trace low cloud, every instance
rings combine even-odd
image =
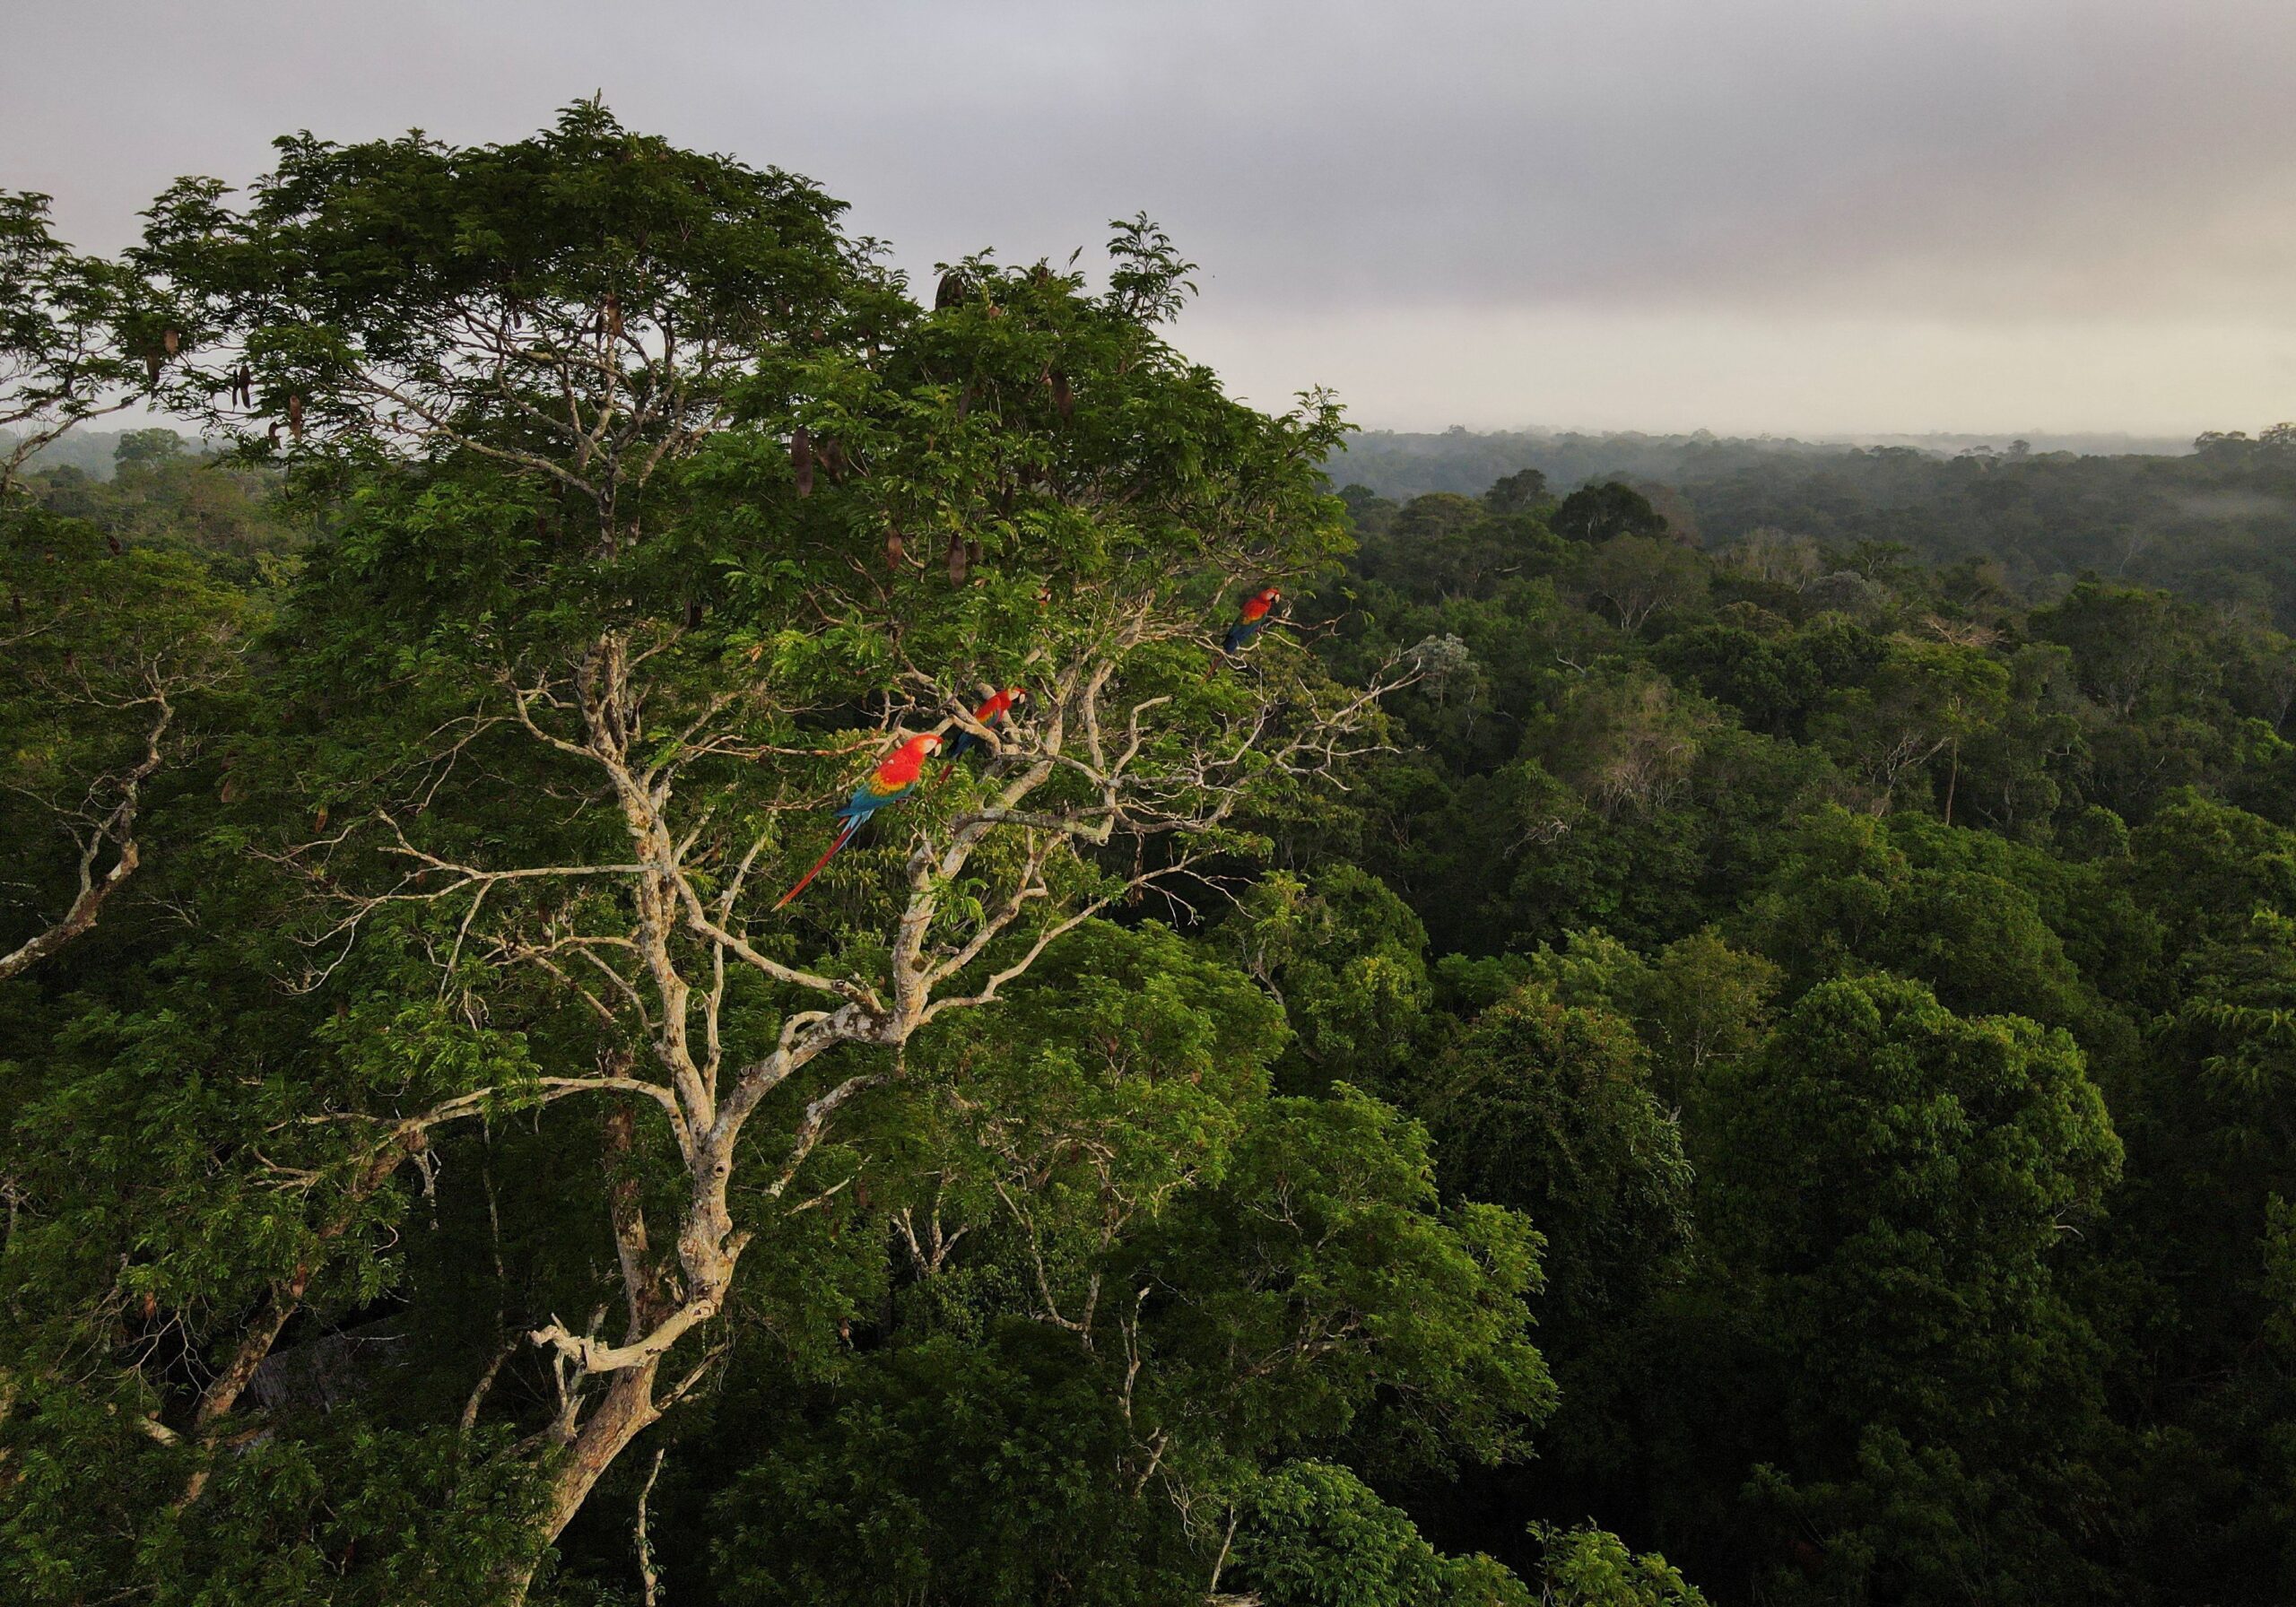
[[[1548,0],[1542,4],[850,4],[835,7],[568,3],[324,7],[211,0],[198,8],[94,1],[11,17],[0,78],[0,184],[52,190],[67,229],[91,245],[121,244],[148,196],[183,170],[246,179],[265,165],[269,136],[300,127],[345,139],[421,127],[454,141],[513,138],[596,88],[629,123],[819,178],[915,270],[983,245],[1022,259],[1098,242],[1109,216],[1147,209],[1205,265],[1205,302],[1182,338],[1262,402],[1327,380],[1380,424],[1559,423],[1787,430],[2250,427],[2296,410],[2296,7],[2244,0]]]

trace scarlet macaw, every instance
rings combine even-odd
[[[1223,643],[1223,651],[1234,654],[1249,646],[1265,626],[1274,604],[1280,599],[1281,594],[1277,588],[1269,586],[1245,599],[1241,606],[1239,618],[1230,627]]]
[[[807,886],[874,812],[895,803],[916,789],[926,759],[940,749],[941,737],[930,733],[909,739],[874,769],[836,813],[844,823],[827,851],[775,906],[776,910],[787,906]]]
[[[992,696],[979,706],[973,717],[976,724],[987,728],[1009,712],[1015,704],[1027,702],[1029,694],[1024,687],[1010,687]],[[962,755],[982,741],[971,730],[959,726],[948,746],[946,756],[952,769]]]

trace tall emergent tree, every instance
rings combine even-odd
[[[2090,1594],[2063,1515],[2094,1496],[2070,1470],[2098,1418],[2094,1337],[2067,1299],[2057,1263],[2118,1175],[2124,1152],[2071,1036],[2014,1016],[1962,1018],[1944,1008],[1922,984],[1888,976],[1825,983],[1806,994],[1757,1057],[1727,1069],[1712,1085],[1712,1244],[1733,1284],[1721,1340],[1740,1384],[1785,1409],[1751,1410],[1749,1493],[1810,1551],[1765,1593],[1779,1602],[2048,1600],[2056,1590]]]
[[[612,1267],[615,1320],[576,1272],[509,1327],[550,1359],[555,1396],[532,1456],[544,1485],[521,1578],[635,1438],[711,1373],[733,1308],[799,1283],[814,1225],[866,1186],[839,1131],[906,1098],[904,1071],[945,1021],[995,1004],[1052,947],[1105,911],[1152,896],[1181,899],[1254,844],[1250,818],[1375,735],[1379,694],[1409,670],[1344,690],[1274,633],[1238,666],[1213,651],[1235,591],[1326,563],[1343,539],[1316,470],[1340,426],[1322,397],[1274,418],[1235,403],[1160,338],[1191,270],[1144,221],[1118,230],[1103,291],[1066,272],[965,260],[922,309],[808,182],[633,135],[587,104],[527,142],[465,151],[414,137],[348,147],[296,137],[242,204],[205,179],[162,196],[137,259],[182,342],[161,393],[343,510],[281,624],[277,738],[243,768],[283,830],[257,843],[302,882],[303,987],[335,1004],[325,1071],[283,1088],[244,1163],[267,1216],[247,1318],[214,1330],[198,1381],[154,1379],[152,1434],[187,1447],[187,1499],[198,1499],[250,1382],[309,1292],[387,1254],[396,1177],[480,1121],[587,1101],[600,1108],[587,1134],[611,1179],[599,1219],[577,1201],[544,1229],[561,1265]],[[982,739],[979,762],[939,767],[787,910],[773,899],[827,845],[832,805],[907,734],[962,728]],[[985,687],[1029,686],[1022,719],[988,730],[970,717]]]

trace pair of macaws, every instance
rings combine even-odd
[[[869,774],[836,814],[842,826],[824,854],[776,905],[777,910],[793,901],[875,812],[901,800],[918,788],[926,760],[943,749],[942,736],[928,733],[908,739]],[[1025,702],[1029,695],[1024,688],[1009,687],[990,696],[974,713],[974,724],[986,729],[1008,714],[1016,703]],[[946,774],[965,752],[982,742],[973,730],[961,727],[948,744]]]
[[[823,855],[777,904],[777,910],[793,901],[875,812],[901,800],[918,788],[926,762],[944,746],[940,735],[929,733],[908,739],[874,769],[837,812],[842,826]],[[1246,598],[1223,640],[1223,651],[1232,656],[1249,647],[1264,630],[1282,593],[1272,585]],[[986,729],[1027,699],[1026,689],[1012,686],[994,694],[976,710],[972,725]],[[948,768],[982,741],[973,729],[961,727],[948,744]]]

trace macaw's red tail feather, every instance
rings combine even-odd
[[[848,821],[827,850],[793,887],[780,899],[774,908],[777,911],[793,901],[849,840],[860,823],[860,818],[855,817]]]

